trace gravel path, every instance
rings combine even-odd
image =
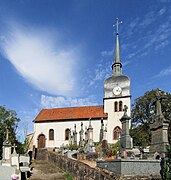
[[[31,177],[27,179],[31,180],[65,180],[64,176],[64,172],[56,166],[46,161],[34,161],[32,165],[31,166],[32,170],[31,175]]]

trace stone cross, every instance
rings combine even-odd
[[[13,154],[17,154],[16,149],[17,145],[16,147],[15,142],[13,146],[12,145],[13,149]]]
[[[120,23],[118,18],[116,18],[116,24],[113,25],[114,28],[116,25],[116,33],[118,33],[119,24],[122,24],[122,21],[120,21]]]

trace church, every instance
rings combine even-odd
[[[120,120],[124,113],[123,110],[124,105],[128,106],[127,112],[130,117],[131,100],[130,87],[130,80],[128,76],[122,74],[122,64],[120,58],[119,35],[118,31],[118,27],[119,23],[117,18],[116,25],[116,40],[114,56],[114,61],[111,72],[111,76],[104,81],[104,90],[103,105],[93,106],[71,107],[66,108],[62,108],[42,109],[34,120],[33,146],[36,148],[43,148],[52,149],[60,147],[61,145],[65,145],[69,144],[70,135],[75,133],[75,137],[78,145],[80,136],[78,132],[82,131],[86,135],[87,130],[91,126],[93,130],[92,138],[94,142],[99,142],[101,137],[100,136],[100,132],[103,127],[106,133],[105,138],[110,144],[115,143],[118,141],[121,131],[121,124]]]

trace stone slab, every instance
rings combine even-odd
[[[103,168],[108,170],[116,174],[123,175],[150,175],[148,174],[156,175],[160,175],[160,160],[142,160],[120,159],[116,159],[118,160],[104,161],[97,161],[97,167]]]

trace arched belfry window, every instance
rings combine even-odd
[[[114,111],[117,112],[118,110],[118,102],[116,100],[114,103]]]
[[[121,133],[121,128],[118,126],[116,126],[113,131],[113,139],[115,140],[119,140]]]
[[[49,131],[49,140],[54,140],[54,131],[55,130],[51,129]]]
[[[65,140],[69,140],[69,137],[70,129],[67,128],[65,131]]]
[[[119,101],[119,111],[123,111],[123,102],[121,101]]]

